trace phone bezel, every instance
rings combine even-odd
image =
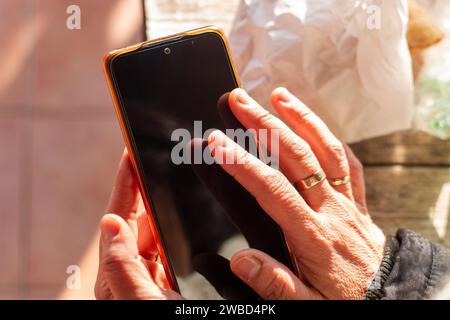
[[[234,79],[238,87],[242,87],[237,71],[236,67],[233,61],[229,44],[224,32],[219,28],[215,26],[204,27],[164,37],[143,42],[124,48],[112,51],[106,54],[103,59],[103,69],[106,77],[109,90],[111,94],[115,110],[130,158],[137,177],[140,190],[145,208],[148,214],[149,222],[154,238],[160,258],[168,279],[169,285],[172,289],[180,293],[180,291],[174,271],[170,259],[166,253],[167,251],[166,246],[161,236],[162,232],[153,209],[150,193],[141,176],[142,167],[137,157],[136,152],[135,144],[129,134],[130,128],[127,120],[123,113],[120,94],[117,89],[111,67],[112,62],[117,58],[126,55],[157,47],[169,46],[174,43],[209,33],[213,33],[220,37],[225,49]],[[287,249],[290,255],[291,262],[294,272],[298,274],[298,268],[295,260],[292,255],[289,245],[285,243]]]

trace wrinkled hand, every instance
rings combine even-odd
[[[108,207],[107,213],[100,222],[101,233],[100,242],[100,254],[98,274],[95,286],[95,295],[97,299],[107,300],[112,299],[138,300],[151,299],[181,299],[180,295],[170,289],[165,273],[161,265],[155,261],[157,252],[148,220],[140,195],[128,153],[125,151],[121,160],[117,176]]]
[[[268,166],[239,146],[218,130],[209,136],[209,147],[224,170],[238,181],[247,191],[253,195],[261,206],[282,228],[299,267],[300,277],[295,276],[289,269],[262,252],[252,249],[246,249],[234,255],[231,261],[231,270],[265,299],[362,299],[380,265],[385,241],[385,237],[368,215],[365,203],[364,184],[361,166],[349,149],[336,139],[324,123],[310,110],[284,88],[274,90],[271,98],[275,109],[291,128],[259,105],[241,89],[234,90],[228,97],[231,110],[240,123],[249,129],[279,130],[279,156],[281,172]],[[326,180],[307,190],[300,192],[292,185],[320,171],[321,168],[328,178],[339,178],[350,175],[353,183],[334,187]],[[234,159],[232,165],[224,159]]]
[[[241,89],[236,89],[229,96],[229,105],[234,115],[245,127],[255,129],[280,129],[279,157],[282,172],[271,168],[244,150],[219,131],[215,131],[209,138],[209,145],[215,156],[234,157],[237,164],[222,164],[222,168],[255,197],[259,204],[281,227],[299,266],[300,272],[299,278],[286,267],[262,252],[252,249],[246,249],[234,255],[231,261],[231,270],[262,297],[268,299],[359,299],[363,297],[381,262],[385,239],[383,234],[371,220],[366,210],[363,174],[361,165],[348,147],[342,145],[331,133],[324,123],[297,99],[284,89],[276,89],[272,95],[273,106],[293,130],[260,106]],[[120,163],[119,171],[108,209],[112,214],[105,215],[101,222],[100,262],[95,291],[97,299],[181,299],[180,295],[170,289],[163,268],[155,261],[156,249],[127,152]],[[306,191],[298,192],[293,184],[317,172],[321,167],[329,179],[350,175],[352,183],[333,187],[326,180]]]

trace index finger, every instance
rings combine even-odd
[[[305,226],[314,219],[315,213],[307,204],[287,179],[281,172],[266,165],[261,161],[246,151],[220,131],[214,131],[209,137],[208,142],[214,157],[218,163],[225,171],[236,179],[248,192],[252,194],[263,209],[281,228],[289,239],[293,237],[298,239],[298,236],[304,234]],[[223,161],[222,155],[228,161]]]

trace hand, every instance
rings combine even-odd
[[[234,255],[231,261],[231,270],[265,299],[362,299],[380,265],[384,249],[385,237],[369,216],[365,206],[364,183],[361,169],[351,152],[340,143],[321,120],[296,98],[285,89],[279,88],[272,93],[272,102],[276,110],[292,129],[259,105],[241,89],[234,90],[229,97],[229,105],[234,115],[246,128],[255,129],[279,130],[279,157],[282,173],[268,166],[232,141],[219,131],[213,132],[209,138],[210,149],[224,170],[233,177],[254,196],[263,209],[280,225],[299,265],[300,277],[295,276],[290,270],[266,254],[253,249],[244,250]],[[338,178],[350,175],[354,183],[333,187],[326,179],[309,189],[299,192],[293,185],[322,169],[328,178]],[[221,156],[234,160],[233,164],[227,164]],[[354,169],[350,171],[349,158]]]
[[[95,288],[96,299],[182,299],[179,294],[169,289],[169,285],[162,266],[154,260],[157,256],[156,248],[136,181],[128,153],[125,151],[121,160],[117,176],[108,207],[107,214],[103,217],[100,223],[101,232],[99,268]]]

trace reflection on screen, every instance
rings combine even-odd
[[[111,67],[116,86],[120,95],[122,112],[132,138],[147,193],[152,203],[163,241],[181,292],[187,299],[256,298],[255,293],[233,275],[229,267],[229,260],[236,251],[249,246],[263,250],[289,266],[288,256],[280,230],[262,210],[250,195],[217,165],[175,165],[171,159],[171,150],[179,143],[170,139],[175,129],[186,128],[194,139],[194,121],[202,121],[203,130],[214,128],[222,130],[231,126],[239,126],[227,108],[225,98],[218,107],[219,98],[237,86],[222,40],[214,32],[178,40],[164,46],[156,46],[120,56],[113,61]],[[164,49],[170,46],[170,54]]]

